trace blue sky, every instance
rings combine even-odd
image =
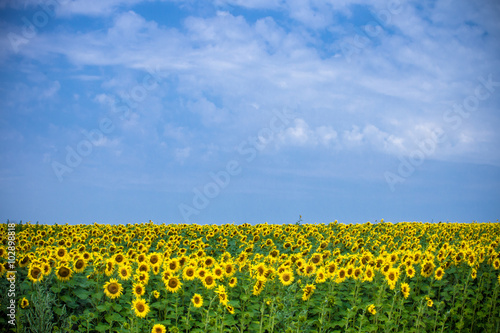
[[[46,223],[132,223],[152,221],[159,223],[294,223],[300,214],[307,223],[386,221],[497,221],[500,214],[500,9],[495,1],[343,1],[219,0],[211,2],[183,0],[160,1],[122,0],[0,0],[0,174],[0,218]]]

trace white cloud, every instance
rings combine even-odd
[[[183,148],[178,148],[174,150],[175,159],[178,163],[183,164],[190,155],[191,151],[191,149],[190,147],[187,147]]]
[[[455,101],[460,102],[474,87],[476,77],[493,70],[499,62],[494,55],[500,48],[492,43],[499,38],[500,26],[494,20],[494,15],[483,8],[460,12],[475,5],[462,4],[449,15],[442,4],[419,12],[410,4],[405,4],[400,12],[391,16],[390,23],[383,25],[381,34],[371,39],[349,63],[344,57],[334,57],[340,40],[333,39],[326,47],[318,32],[330,26],[343,38],[352,38],[352,31],[334,21],[333,12],[349,16],[352,2],[306,1],[302,2],[220,1],[215,9],[231,10],[229,5],[272,10],[253,22],[222,10],[210,17],[187,17],[180,29],[170,28],[158,22],[150,21],[128,8],[136,1],[113,1],[88,10],[102,13],[113,12],[110,25],[99,30],[71,33],[62,29],[51,32],[42,32],[20,53],[43,63],[49,63],[57,56],[63,55],[76,67],[97,66],[117,68],[120,74],[106,80],[102,87],[106,92],[97,93],[96,101],[113,105],[116,97],[128,92],[136,80],[133,71],[159,67],[162,76],[172,78],[174,85],[150,93],[160,100],[164,89],[176,94],[181,101],[175,106],[196,114],[205,127],[227,126],[237,138],[243,130],[250,132],[268,119],[270,109],[288,106],[298,110],[302,116],[280,134],[279,145],[334,147],[349,149],[361,146],[391,154],[406,152],[429,133],[425,128],[442,128],[443,105]],[[141,129],[147,134],[161,120],[161,129],[168,122],[160,116],[171,112],[172,107],[165,107],[158,101],[153,109],[147,104],[128,123],[129,128]],[[86,13],[81,1],[75,1],[67,10],[67,14]],[[271,18],[273,10],[286,10],[287,22]],[[192,144],[195,137],[172,131],[178,137],[183,137],[183,144]],[[460,144],[477,145],[479,141],[468,135]],[[380,1],[371,7],[375,11],[387,8],[387,3]],[[477,130],[483,123],[467,123],[467,130]],[[80,79],[96,79],[95,75],[81,74]],[[253,102],[260,106],[259,110],[246,108]],[[219,144],[225,140],[216,136],[212,139]],[[457,148],[454,154],[462,154]]]
[[[337,138],[337,132],[330,126],[320,126],[312,129],[303,118],[298,118],[294,120],[293,126],[288,127],[278,134],[277,147],[288,146],[313,146],[322,145],[326,147],[329,147],[334,144]]]

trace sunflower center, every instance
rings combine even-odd
[[[75,266],[78,270],[79,269],[83,268],[84,264],[83,260],[77,260],[76,264],[75,262]]]
[[[70,272],[68,268],[64,267],[63,267],[59,269],[59,274],[61,277],[65,277],[69,276]]]
[[[176,288],[178,284],[177,280],[175,279],[170,279],[168,284],[170,288]]]
[[[140,304],[137,304],[136,308],[139,312],[143,312],[145,311],[145,307],[142,303],[138,303]]]
[[[119,290],[119,288],[117,284],[113,282],[114,283],[111,283],[108,287],[108,291],[112,294],[117,294]]]
[[[39,278],[37,277],[41,274],[41,270],[38,268],[34,268],[31,273],[31,276],[34,278]]]

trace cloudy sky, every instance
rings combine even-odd
[[[458,1],[218,0],[211,2],[187,0],[156,1],[128,0],[0,0],[0,218],[46,223],[129,223],[153,221],[159,223],[294,223],[301,216],[308,223],[387,221],[496,221],[500,216],[500,4],[494,1]]]

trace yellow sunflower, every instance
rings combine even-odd
[[[371,313],[373,315],[377,314],[376,313],[376,309],[374,304],[372,304],[368,307],[367,311]]]
[[[87,264],[85,260],[81,258],[80,258],[76,260],[73,265],[74,271],[77,273],[81,273],[84,271]]]
[[[160,324],[155,324],[152,329],[151,332],[152,333],[166,333],[166,327],[164,325]]]
[[[207,273],[203,279],[202,280],[203,285],[208,289],[213,289],[216,285],[215,280],[212,274]]]
[[[410,266],[406,267],[406,273],[407,277],[411,279],[412,278],[413,278],[415,274],[415,270],[413,266]]]
[[[149,306],[144,299],[138,298],[132,302],[132,308],[134,311],[136,316],[138,317],[145,318],[149,312],[150,310]]]
[[[227,304],[229,301],[227,293],[224,286],[223,285],[219,285],[216,291],[219,297],[219,302],[224,305],[228,305]]]
[[[55,256],[59,261],[66,260],[67,260],[68,251],[67,250],[65,247],[58,247],[55,251]]]
[[[261,280],[257,280],[253,288],[253,295],[259,296],[258,295],[261,293],[265,286],[265,281]]]
[[[401,286],[401,291],[405,299],[407,299],[409,296],[410,292],[410,288],[408,284],[409,283],[402,283]]]
[[[184,280],[188,280],[189,281],[194,280],[194,279],[196,276],[196,272],[195,268],[191,266],[188,266],[183,269],[183,275],[182,275]]]
[[[40,282],[43,278],[44,274],[43,273],[42,268],[37,265],[30,265],[30,267],[28,273],[28,278],[33,282]]]
[[[327,277],[326,271],[325,271],[324,267],[321,267],[321,268],[317,270],[316,275],[316,283],[322,283],[326,281]]]
[[[371,282],[373,280],[374,276],[374,272],[372,267],[368,266],[365,271],[363,279],[363,281]]]
[[[286,270],[277,276],[279,276],[279,279],[282,285],[287,286],[294,282],[294,277],[293,272]]]
[[[118,275],[120,279],[125,281],[129,280],[132,274],[132,268],[128,265],[120,265],[118,269]]]
[[[438,267],[435,272],[435,275],[434,276],[436,280],[441,280],[443,278],[444,274],[445,273],[443,268],[442,267]]]
[[[29,301],[24,297],[23,297],[20,302],[21,309],[22,308],[24,309],[29,306]]]
[[[229,285],[232,289],[233,288],[237,285],[237,277],[231,277],[230,282],[229,280]]]
[[[305,301],[310,299],[313,293],[316,288],[317,287],[313,284],[307,284],[303,290],[303,294],[302,299],[303,300]]]
[[[234,314],[234,312],[235,314],[234,307],[230,305],[226,305],[226,307],[227,311],[231,314]]]
[[[103,285],[104,291],[104,292],[109,298],[114,299],[119,297],[122,295],[123,289],[122,285],[119,283],[117,279],[111,278],[110,281],[106,282],[104,286]]]
[[[179,279],[179,278],[175,276],[171,276],[168,280],[164,280],[164,284],[165,284],[167,290],[173,293],[175,293],[181,288],[182,284]]]
[[[200,307],[203,305],[203,299],[201,295],[196,293],[191,300],[194,306],[195,307],[199,308]]]
[[[61,281],[68,281],[71,279],[72,273],[71,269],[65,265],[64,264],[56,268],[56,274],[57,278]]]
[[[135,283],[133,286],[133,295],[137,298],[138,298],[143,295],[144,295],[145,291],[145,288],[143,284],[139,283]]]

